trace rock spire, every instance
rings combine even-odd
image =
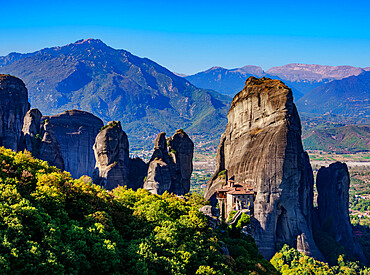
[[[254,230],[253,235],[260,252],[265,258],[271,258],[275,253],[279,243],[287,243],[308,255],[321,259],[323,258],[314,241],[311,226],[313,203],[313,178],[312,171],[307,154],[304,152],[301,140],[301,126],[299,117],[293,101],[292,91],[282,81],[265,78],[250,77],[246,81],[244,89],[234,97],[228,115],[228,123],[218,148],[215,173],[207,185],[205,193],[205,198],[215,202],[215,191],[220,188],[225,181],[217,175],[226,169],[227,178],[232,178],[237,182],[245,182],[253,185],[256,196],[254,204]]]

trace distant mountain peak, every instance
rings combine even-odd
[[[185,77],[188,76],[188,75],[180,73],[175,72],[171,72],[177,76],[181,77]]]
[[[102,44],[107,45],[99,39],[87,38],[89,39],[83,39],[79,40],[72,44]]]
[[[214,66],[205,71],[206,72],[208,72],[216,70],[227,70],[225,68],[218,66]]]
[[[364,70],[362,68],[345,65],[341,66],[335,66],[312,64],[292,63],[285,65],[281,66],[273,67],[266,71],[267,74],[279,77],[286,80],[293,82],[327,82],[333,80],[337,80],[345,78],[353,75],[357,75],[361,74]]]
[[[52,115],[68,109],[78,109],[90,112],[106,121],[120,120],[126,131],[137,144],[143,142],[143,137],[147,137],[162,131],[168,132],[182,127],[190,133],[197,133],[211,135],[218,135],[225,126],[227,109],[230,99],[215,92],[200,89],[190,84],[186,79],[177,77],[168,70],[151,60],[133,55],[122,49],[117,50],[99,40],[90,38],[77,41],[60,47],[46,48],[30,54],[11,57],[0,57],[0,71],[21,77],[27,85],[32,106],[37,108],[45,114]]]
[[[240,68],[238,68],[231,70],[231,72],[235,72],[240,73],[246,75],[252,75],[257,77],[261,77],[265,75],[265,74],[262,68],[258,66],[252,65],[247,65]]]

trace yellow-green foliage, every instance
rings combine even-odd
[[[358,263],[350,262],[346,262],[343,257],[344,256],[339,256],[337,261],[339,265],[330,267],[328,264],[319,261],[305,255],[299,252],[295,249],[291,248],[287,245],[284,245],[282,249],[277,253],[274,256],[270,261],[275,268],[283,275],[294,274],[314,275],[315,274],[354,274],[352,275],[361,274],[370,274],[370,269],[365,268],[361,268]]]
[[[218,173],[218,177],[224,179],[226,178],[226,170],[223,170]]]
[[[246,274],[253,270],[257,274],[271,274],[275,271],[270,264],[259,256],[253,240],[229,238],[227,228],[222,234],[213,232],[208,226],[206,217],[197,210],[205,202],[191,194],[183,199],[166,193],[161,196],[151,194],[141,188],[137,192],[121,187],[109,192],[94,184],[86,177],[76,180],[72,179],[69,173],[48,166],[46,162],[33,159],[29,153],[15,153],[0,147],[0,273],[7,274],[175,274]],[[228,245],[232,258],[221,253],[220,241]]]

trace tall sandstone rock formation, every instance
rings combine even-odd
[[[330,164],[329,167],[321,167],[318,172],[316,183],[318,193],[318,197],[317,201],[318,205],[317,213],[319,222],[318,226],[320,230],[332,236],[338,242],[346,248],[348,254],[354,256],[355,259],[366,263],[366,259],[360,244],[358,243],[353,234],[349,216],[349,195],[350,179],[348,169],[346,163],[335,162],[337,163]]]
[[[42,116],[41,112],[37,109],[31,109],[25,115],[23,124],[21,142],[20,146],[21,150],[25,149],[31,152],[34,157],[47,161],[51,166],[55,166],[61,170],[65,170],[64,160],[61,151],[60,146],[56,139],[54,132],[51,128],[49,121],[42,121]]]
[[[122,129],[120,122],[116,121],[110,121],[100,132],[97,136],[93,147],[96,160],[96,164],[93,179],[94,183],[100,185],[106,189],[111,190],[119,186],[129,185],[129,172],[130,168],[129,153],[129,142],[126,134]]]
[[[102,120],[90,113],[78,110],[71,110],[52,116],[43,116],[41,121],[48,122],[49,128],[49,132],[53,132],[58,143],[63,157],[66,171],[70,172],[73,178],[78,178],[84,175],[92,176],[96,162],[93,149],[94,142],[96,137],[103,125]]]
[[[126,186],[135,190],[143,187],[143,182],[148,170],[148,166],[144,161],[139,158],[130,159],[129,154],[129,142],[126,134],[122,129],[120,121],[112,121],[102,128],[102,129],[97,136],[93,147],[96,160],[95,170],[93,176],[93,182],[109,190],[111,190],[119,186]]]
[[[265,258],[270,258],[275,254],[278,243],[287,243],[308,255],[321,259],[323,258],[314,241],[311,226],[313,203],[313,178],[312,171],[307,154],[303,150],[301,139],[301,129],[300,120],[293,99],[291,90],[281,81],[264,78],[259,79],[251,77],[246,80],[244,89],[234,97],[228,115],[228,123],[225,132],[222,136],[218,150],[215,173],[207,185],[205,199],[215,200],[215,192],[226,181],[217,176],[221,171],[226,170],[228,178],[234,177],[236,182],[247,182],[253,184],[254,188],[257,193],[254,204],[254,230],[253,234],[260,252]]]
[[[16,151],[18,150],[18,145],[20,141],[21,133],[23,125],[23,120],[25,115],[30,108],[30,105],[28,101],[28,92],[23,81],[13,76],[0,74],[0,145],[13,150]]]
[[[180,129],[173,136],[166,140],[165,133],[160,133],[157,137],[155,141],[154,151],[149,164],[148,174],[143,188],[144,188],[155,194],[162,194],[166,191],[179,195],[184,195],[190,191],[190,180],[193,168],[192,161],[194,148],[194,144],[186,133]]]

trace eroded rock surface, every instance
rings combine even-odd
[[[36,136],[36,142],[33,148],[36,155],[37,153],[37,158],[47,161],[51,166],[55,166],[63,171],[65,169],[65,165],[60,146],[55,136],[52,125],[48,121],[44,121],[40,132],[43,139],[39,142],[38,138]],[[36,148],[36,153],[35,151]]]
[[[358,243],[353,234],[349,216],[349,195],[350,179],[347,165],[345,163],[335,162],[337,163],[330,164],[329,167],[321,167],[318,172],[316,183],[318,194],[317,202],[318,206],[319,228],[327,234],[332,235],[335,239],[338,242],[344,246],[349,254],[354,256],[356,259],[366,263],[366,259],[360,244]]]
[[[313,239],[311,223],[313,205],[313,177],[307,154],[303,150],[301,139],[301,129],[300,120],[293,99],[291,90],[281,81],[264,78],[258,79],[250,76],[245,83],[245,88],[234,97],[228,115],[228,123],[219,145],[216,163],[216,170],[205,191],[205,199],[215,199],[215,191],[226,182],[218,176],[221,171],[226,170],[228,178],[234,177],[235,182],[247,182],[253,185],[257,193],[254,205],[254,230],[253,234],[260,252],[265,258],[270,258],[275,254],[278,243],[287,243],[308,255],[321,259],[323,258]]]
[[[129,185],[129,173],[130,169],[129,150],[129,145],[126,133],[122,129],[120,122],[116,121],[110,121],[108,124],[96,137],[95,143],[93,148],[94,150],[96,161],[96,165],[93,177],[93,183],[100,185],[109,190],[111,190],[119,186]]]
[[[149,165],[147,178],[144,184],[144,188],[155,194],[162,194],[166,191],[179,195],[184,195],[190,191],[190,180],[193,168],[192,162],[194,145],[190,138],[184,131],[180,129],[173,136],[166,140],[165,133],[160,133],[157,137],[155,141],[154,151]]]
[[[149,165],[147,178],[144,184],[144,188],[148,190],[150,192],[154,194],[162,195],[165,191],[169,191],[171,187],[172,182],[171,177],[171,169],[169,164],[160,159],[156,159],[152,161],[151,161]]]
[[[42,138],[41,129],[41,120],[42,116],[41,112],[37,109],[32,109],[28,111],[24,117],[24,120],[22,130],[22,137],[21,144],[22,150],[25,149],[29,151],[36,157],[40,154],[39,153],[40,142]]]
[[[190,190],[190,180],[193,169],[193,165],[192,161],[193,157],[194,145],[192,141],[186,133],[182,130],[177,130],[176,132],[169,141],[169,147],[168,149],[171,153],[172,159],[173,161],[171,177],[172,175],[172,182],[170,192],[175,194],[182,195],[188,193]]]
[[[128,188],[133,188],[131,189],[136,190],[139,188],[143,188],[143,186],[144,180],[147,175],[148,169],[148,164],[146,163],[141,159],[137,157],[135,158],[130,158],[129,163],[130,170],[129,175],[129,183]]]
[[[0,145],[12,150],[17,151],[20,140],[23,124],[24,116],[30,108],[30,105],[28,101],[28,92],[22,80],[13,76],[0,74]]]
[[[65,170],[71,173],[73,178],[78,178],[84,175],[92,176],[94,169],[96,163],[93,148],[95,141],[95,139],[100,130],[103,126],[103,122],[97,117],[88,112],[77,110],[71,110],[52,116],[43,116],[41,121],[48,121],[50,125],[50,130],[54,132],[57,141],[60,146],[65,165]]]

